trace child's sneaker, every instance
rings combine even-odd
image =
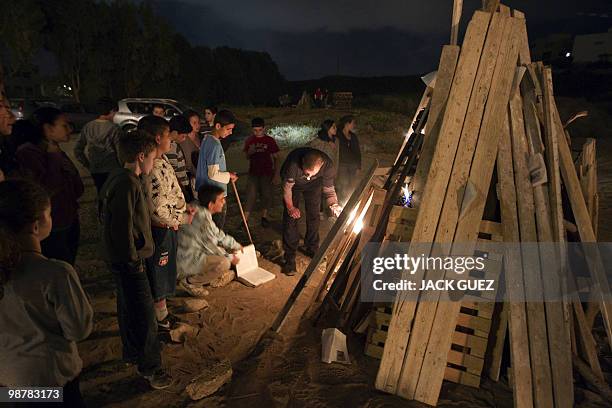
[[[159,369],[150,375],[144,375],[139,372],[137,373],[148,381],[151,388],[158,390],[168,388],[172,383],[172,378],[164,369]]]
[[[179,322],[183,321],[178,317],[169,313],[164,319],[160,321],[160,320],[157,321],[158,327],[158,331],[169,331],[176,328]]]

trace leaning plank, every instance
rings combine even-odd
[[[510,129],[510,118],[507,114],[506,125],[508,130],[503,133],[500,140],[497,163],[498,169],[499,196],[504,242],[509,243],[504,258],[504,273],[506,285],[506,294],[508,298],[508,322],[509,330],[511,363],[516,376],[512,384],[514,397],[514,406],[518,408],[526,408],[533,407],[533,398],[531,365],[529,353],[529,339],[526,310],[524,301],[524,284],[521,267],[521,253],[517,245],[520,241],[517,207],[517,194],[515,186]]]
[[[427,175],[429,170],[439,135],[441,123],[454,75],[460,50],[459,46],[447,45],[443,48],[437,73],[435,86],[433,94],[425,132],[425,137],[415,172],[411,183],[411,187],[414,206],[418,208],[421,198]]]
[[[413,127],[416,127],[417,123],[416,122],[420,111],[426,107],[430,103],[433,92],[434,83],[427,86],[423,94],[414,116],[409,129],[407,133],[404,138],[401,148],[399,150],[395,160],[394,159],[394,164],[397,162],[401,155],[404,150],[405,145],[407,144],[411,137],[413,132]]]
[[[588,211],[591,216],[595,236],[597,236],[598,224],[598,194],[596,147],[596,140],[589,137],[584,144],[578,165],[579,167],[579,177],[587,206]]]
[[[580,353],[589,364],[593,372],[598,378],[603,379],[604,377],[599,361],[596,345],[595,341],[593,337],[591,327],[588,323],[584,313],[584,310],[580,301],[577,298],[573,303],[573,308],[578,335],[580,342]]]
[[[500,49],[506,46],[505,29],[511,19],[495,13],[490,24],[475,81],[464,122],[456,155],[454,161],[452,172],[445,194],[439,197],[444,197],[443,204],[434,241],[438,243],[447,243],[452,242],[460,212],[460,202],[463,197],[462,187],[466,184],[469,174],[487,101],[492,86],[492,82]],[[418,306],[406,354],[406,363],[400,377],[399,395],[409,399],[413,399],[416,391],[426,349],[423,345],[427,343],[430,337],[432,326],[439,300],[440,292],[434,291],[421,296],[421,301]],[[426,272],[426,279],[436,281],[443,278],[444,271],[431,270]],[[448,255],[442,253],[432,253],[432,257]]]
[[[476,11],[467,29],[445,112],[440,134],[445,136],[437,144],[424,191],[423,203],[420,207],[413,234],[413,242],[427,243],[433,240],[442,203],[439,198],[444,195],[452,169],[452,165],[456,152],[460,134],[472,89],[477,68],[489,23],[489,14]],[[406,299],[406,294],[399,293],[395,302],[387,340],[375,384],[377,389],[395,394],[404,359],[416,303]],[[409,256],[416,255],[409,250]]]
[[[534,184],[533,189],[535,204],[538,242],[544,243],[540,246],[541,269],[546,316],[546,322],[555,406],[560,407],[573,407],[573,380],[572,376],[570,340],[568,322],[565,318],[563,304],[560,300],[564,292],[561,287],[565,282],[560,254],[550,243],[559,242],[560,236],[554,236],[551,221],[551,213],[556,215],[555,210],[561,211],[560,204],[560,184],[558,188],[559,196],[559,208],[552,209],[549,200],[549,193],[553,183],[553,175],[547,174],[546,168],[541,168],[539,174],[546,174],[548,182],[544,184]],[[540,124],[536,111],[534,103],[536,95],[543,92],[537,88],[541,84],[536,76],[534,64],[528,66],[528,73],[533,71],[533,75],[526,75],[521,86],[524,98],[524,111],[529,149],[532,157],[543,154],[543,147]],[[554,162],[554,144],[552,140],[555,135],[550,133],[550,144],[546,148],[548,158]],[[529,82],[535,79],[534,83]]]
[[[585,243],[586,259],[594,286],[600,299],[600,305],[602,316],[607,332],[609,344],[612,346],[612,325],[610,320],[612,317],[612,302],[608,301],[607,297],[610,293],[610,288],[600,255],[598,249],[593,245],[589,245],[589,243],[595,243],[596,239],[591,220],[581,189],[577,174],[574,166],[570,149],[566,139],[562,138],[558,141],[559,147],[559,154],[562,178],[567,191],[571,206],[579,233],[581,242]],[[557,111],[555,114],[555,122],[558,129],[561,125]]]
[[[524,246],[521,249],[522,268],[525,288],[525,298],[532,301],[526,303],[527,322],[529,330],[529,348],[531,356],[532,378],[534,393],[533,397],[535,406],[544,407],[553,405],[552,386],[547,340],[545,313],[543,303],[534,301],[542,294],[542,285],[540,277],[539,251],[533,246]],[[521,243],[537,242],[537,234],[535,218],[535,207],[532,188],[527,167],[527,158],[528,152],[521,97],[517,92],[510,101],[510,110],[512,145],[512,151],[516,191],[517,197],[521,197],[517,201],[520,237]],[[523,376],[516,375],[516,381],[520,380]],[[511,336],[514,331],[511,327]]]
[[[479,197],[466,207],[466,212],[460,214],[453,242],[458,243],[475,243],[478,233],[479,222],[482,217],[497,155],[500,134],[503,130],[503,122],[498,119],[505,116],[518,57],[518,26],[521,21],[510,17],[505,29],[505,40],[500,48],[493,76],[493,84],[488,98],[471,169],[469,175],[468,184],[471,184]],[[438,305],[431,333],[436,333],[430,337],[419,378],[415,399],[430,404],[437,404],[445,367],[445,352],[450,346],[455,321],[460,309],[460,302],[442,302]],[[459,255],[464,252],[462,247],[457,254],[453,249],[452,255]],[[463,202],[467,201],[464,195]]]
[[[552,74],[550,68],[544,68],[543,73],[543,81],[544,87],[543,92],[544,100],[545,122],[545,140],[548,176],[550,185],[549,194],[551,209],[553,215],[552,220],[553,233],[557,242],[566,242],[565,229],[563,223],[563,215],[561,197],[561,186],[559,165],[558,144],[558,139],[564,136],[557,133],[558,129],[554,124],[553,104],[555,103],[553,93]]]
[[[454,0],[453,7],[452,19],[451,28],[451,32],[450,45],[457,45],[458,41],[458,35],[460,22],[462,11],[463,4],[463,0]]]

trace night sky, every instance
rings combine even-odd
[[[268,52],[277,63],[283,75],[290,80],[308,79],[331,75],[375,76],[423,74],[436,68],[442,46],[448,42],[453,0],[201,0],[157,0],[156,5],[159,12],[194,45],[227,46]],[[561,32],[576,34],[607,31],[612,25],[612,0],[507,0],[502,3],[526,12],[530,39]],[[481,0],[465,0],[461,27],[464,31],[469,16],[481,5]]]

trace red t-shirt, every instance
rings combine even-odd
[[[260,137],[252,135],[245,141],[244,152],[248,152],[250,148],[254,150],[254,152],[249,158],[250,162],[249,171],[249,175],[260,176],[268,176],[272,177],[274,174],[274,163],[271,155],[280,151],[275,139],[267,135]]]

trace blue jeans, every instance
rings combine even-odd
[[[142,260],[135,263],[115,263],[110,266],[117,286],[117,314],[123,348],[123,357],[125,361],[137,363],[139,372],[148,376],[161,367],[161,356],[160,345],[157,335],[158,330],[149,280]]]
[[[178,241],[177,232],[169,228],[152,227],[152,234],[155,245],[155,251],[153,255],[146,259],[146,267],[154,302],[158,302],[174,295],[175,294],[177,275],[177,269],[176,258]]]

